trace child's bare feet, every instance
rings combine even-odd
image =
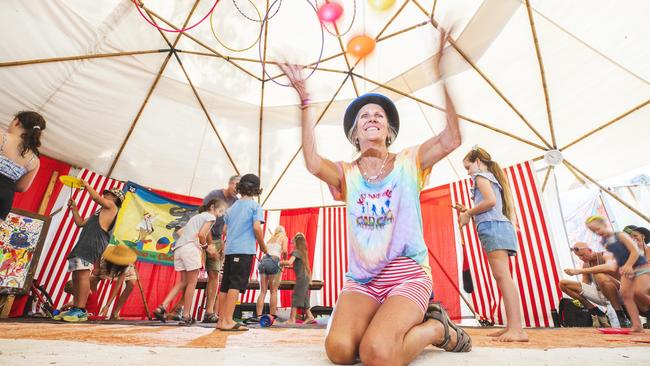
[[[526,332],[522,329],[520,330],[508,330],[499,336],[496,340],[496,341],[503,342],[527,342],[530,340],[529,339]]]
[[[508,331],[508,328],[502,328],[504,329],[500,329],[497,331],[489,333],[488,336],[493,337],[498,337],[502,335],[503,334]]]

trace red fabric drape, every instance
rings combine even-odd
[[[429,260],[432,272],[435,300],[440,301],[453,319],[459,319],[461,315],[460,302],[458,289],[459,283],[458,278],[457,256],[455,244],[455,233],[451,203],[450,185],[446,185],[421,192],[421,203],[424,237],[429,253]]]
[[[180,278],[179,272],[175,272],[173,266],[169,266],[157,265],[149,263],[137,262],[135,267],[138,271],[140,282],[150,311],[157,307]],[[121,311],[120,316],[124,318],[128,318],[145,319],[146,315],[141,295],[139,290],[136,285]],[[203,199],[154,189],[151,189],[151,191],[178,202],[193,205],[201,205]],[[181,297],[180,293],[172,303],[173,304]]]
[[[31,186],[26,192],[16,194],[14,198],[13,207],[32,212],[38,212],[51,178],[52,174],[56,171],[59,176],[68,174],[71,168],[69,164],[41,155],[40,158],[40,168]],[[27,301],[27,296],[16,296],[9,317],[21,317]],[[62,185],[58,179],[48,203],[45,215],[49,215],[62,187]]]
[[[294,247],[292,240],[294,236],[297,232],[302,232],[305,236],[307,243],[309,255],[309,267],[313,269],[316,238],[318,226],[319,208],[304,208],[302,209],[282,210],[280,218],[280,224],[284,227],[289,239],[289,243],[288,248],[289,254],[293,251]],[[281,291],[281,302],[282,306],[290,306],[292,291]],[[295,280],[295,274],[293,270],[284,270],[282,277],[283,280]]]

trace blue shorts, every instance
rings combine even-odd
[[[271,275],[275,275],[280,272],[279,259],[276,258],[269,255],[265,255],[260,262],[258,266],[258,271],[260,274]]]
[[[517,252],[517,239],[514,227],[510,221],[486,221],[478,224],[477,230],[481,244],[484,249],[487,253],[497,250],[507,250],[509,256],[515,256]]]

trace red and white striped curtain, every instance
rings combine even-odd
[[[561,295],[559,287],[558,265],[547,226],[535,173],[531,162],[526,162],[505,169],[513,194],[518,223],[517,237],[519,245],[517,257],[510,257],[510,269],[518,289],[522,305],[523,319],[526,327],[552,327],[551,309],[556,309]],[[463,231],[464,240],[467,246],[469,262],[475,291],[471,294],[471,301],[478,314],[498,324],[505,324],[505,309],[501,300],[501,294],[492,275],[485,253],[481,247],[476,230],[472,225],[467,225]],[[459,203],[473,208],[471,197],[471,179],[452,183],[452,199],[454,204]]]

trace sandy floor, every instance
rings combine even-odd
[[[94,365],[139,364],[154,362],[159,366],[206,360],[214,364],[259,364],[297,365],[328,364],[323,347],[324,329],[255,329],[242,333],[226,333],[205,327],[149,326],[145,325],[93,324],[10,323],[4,322],[0,324],[0,338],[4,338],[0,352],[0,365],[34,365],[71,364],[72,360],[80,357]],[[505,344],[494,342],[487,334],[491,329],[470,328],[474,349],[470,354],[449,354],[430,347],[412,364],[421,365],[446,361],[455,364],[520,364],[523,359],[528,364],[560,364],[565,365],[592,364],[595,359],[600,364],[650,365],[650,333],[631,336],[601,334],[590,328],[529,330],[531,342],[524,344]]]

